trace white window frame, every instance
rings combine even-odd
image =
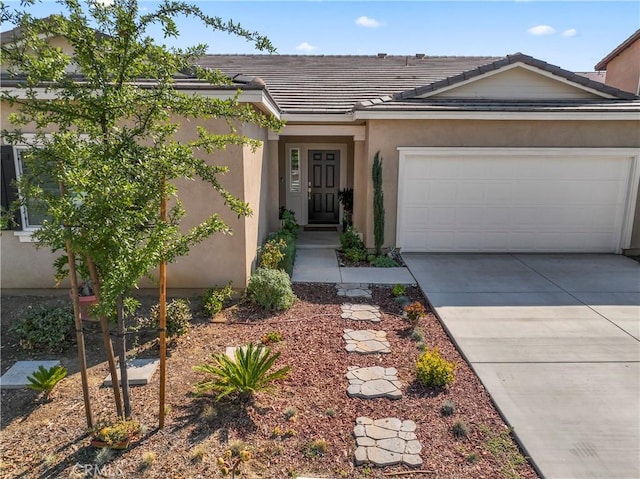
[[[297,147],[289,148],[288,162],[289,164],[289,193],[300,194],[302,190],[302,177],[301,154],[301,148]],[[294,152],[297,153],[297,168],[294,170],[293,166],[294,158]],[[297,180],[294,181],[294,171],[297,173]]]
[[[20,210],[20,215],[22,223],[22,229],[14,232],[14,236],[18,237],[20,242],[29,243],[33,243],[37,241],[31,236],[42,227],[41,225],[29,224],[29,216],[27,206],[21,201]],[[22,152],[27,151],[31,148],[27,145],[19,144],[13,146],[13,156],[16,175],[16,180],[19,180],[23,174]],[[18,189],[18,195],[22,201],[22,192]]]

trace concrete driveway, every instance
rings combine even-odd
[[[403,254],[406,263],[457,345],[478,375],[540,473],[547,479],[593,478],[614,479],[639,479],[640,473],[640,264],[629,258],[612,255],[439,254]]]

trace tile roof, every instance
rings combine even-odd
[[[284,113],[348,113],[358,109],[383,108],[400,108],[400,102],[465,81],[519,62],[542,70],[564,79],[618,99],[635,100],[636,96],[609,86],[584,75],[571,72],[521,53],[503,57],[464,57],[410,56],[332,56],[310,55],[207,55],[199,60],[200,66],[219,70],[239,83],[256,82],[255,76],[263,81],[268,91]],[[471,108],[486,108],[492,110],[495,105],[508,106],[508,102],[474,103],[465,102]],[[427,102],[407,101],[401,109],[424,108]],[[569,103],[558,101],[552,103],[560,109],[567,108]],[[553,105],[543,103],[538,107],[547,110]],[[601,101],[598,108],[602,109],[609,103]],[[522,103],[516,102],[514,108],[523,109]],[[581,102],[591,108],[595,107],[588,102]],[[456,108],[460,108],[463,103],[456,103]]]
[[[217,69],[231,77],[242,75],[242,79],[261,77],[270,93],[284,113],[350,113],[357,103],[394,94],[414,88],[433,83],[495,61],[499,57],[461,57],[409,56],[332,56],[310,55],[208,55],[200,59],[199,64],[204,67]]]

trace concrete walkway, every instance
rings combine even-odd
[[[292,278],[293,282],[343,283],[352,284],[360,283],[365,284],[415,284],[416,280],[406,267],[392,268],[361,268],[339,267],[336,250],[340,248],[340,233],[336,231],[307,231],[301,230],[296,241],[296,256]]]
[[[611,255],[501,255],[403,254],[405,262],[457,345],[476,372],[534,464],[546,479],[600,478],[638,479],[640,471],[640,264],[626,257]]]

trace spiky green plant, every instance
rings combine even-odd
[[[271,382],[285,378],[290,370],[290,366],[285,366],[273,372],[268,373],[280,355],[279,351],[273,354],[269,347],[250,343],[245,347],[237,348],[233,359],[222,353],[212,354],[212,363],[197,365],[193,369],[198,372],[212,375],[214,379],[201,381],[195,385],[196,392],[201,394],[212,391],[217,393],[216,400],[219,400],[231,394],[239,394],[244,400],[252,397],[254,393],[268,388]]]
[[[373,193],[374,236],[376,257],[382,255],[382,246],[384,242],[385,217],[382,172],[382,159],[379,150],[375,155],[372,169]]]
[[[44,366],[40,365],[38,369],[29,376],[26,377],[30,384],[27,385],[29,388],[39,392],[44,392],[44,397],[47,401],[53,389],[57,384],[59,382],[67,376],[67,369],[62,366],[58,365],[46,369]]]

